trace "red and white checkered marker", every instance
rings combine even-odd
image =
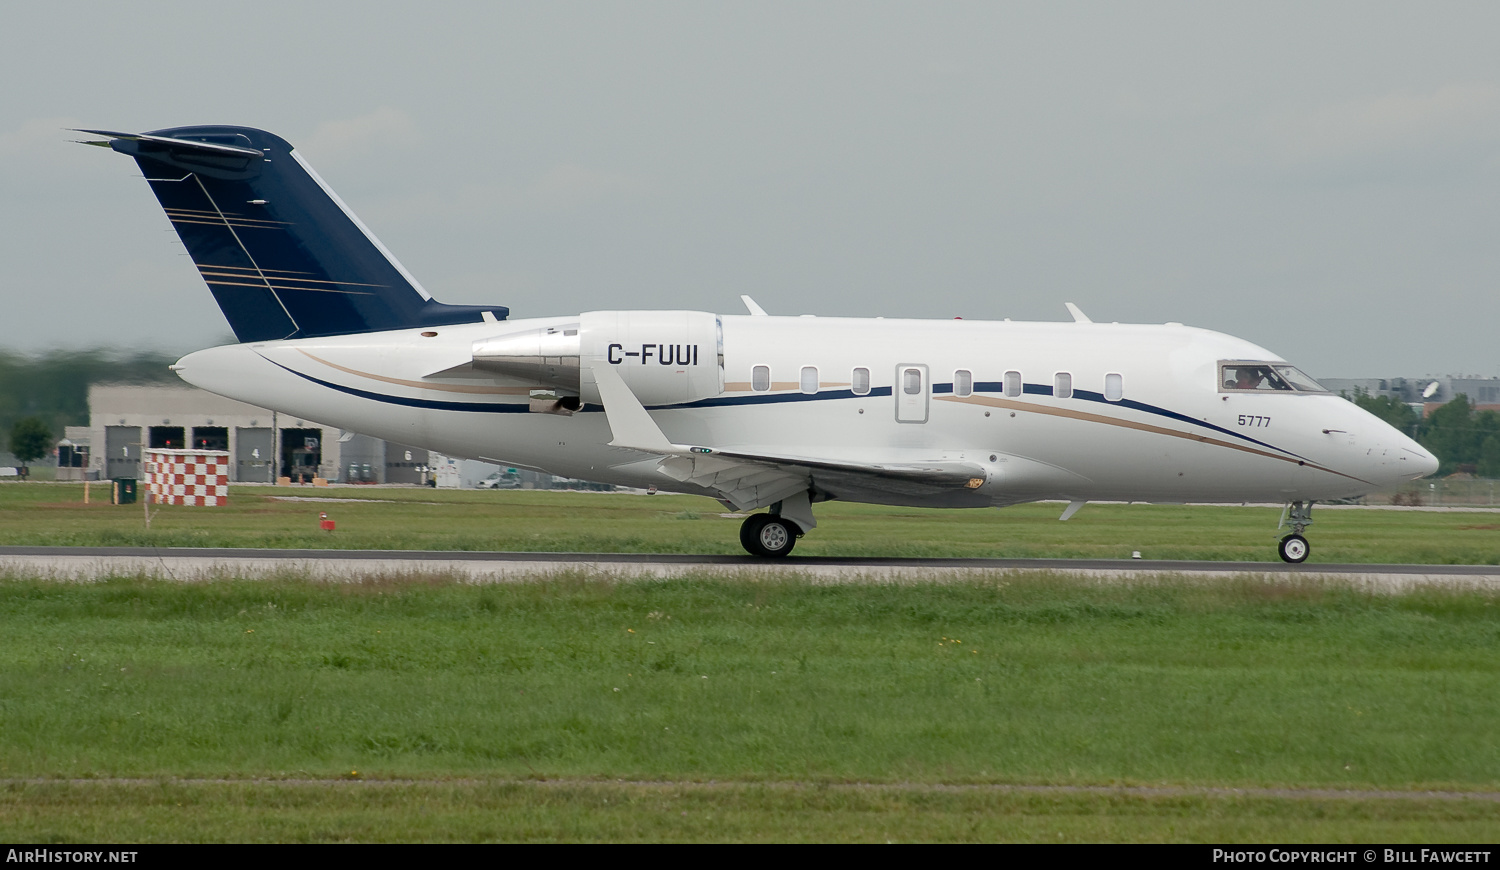
[[[224,451],[151,449],[146,452],[144,483],[154,502],[160,504],[199,506],[217,506],[227,504],[227,494],[229,470],[229,453]]]

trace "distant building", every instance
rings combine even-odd
[[[74,462],[101,478],[139,477],[141,448],[226,450],[231,454],[231,481],[273,483],[278,476],[306,483],[318,478],[334,482],[403,483],[420,484],[426,482],[428,451],[345,431],[321,422],[276,413],[188,386],[96,384],[89,388],[90,426],[69,428],[66,435]],[[82,476],[70,470],[69,477]]]
[[[1342,392],[1351,397],[1360,390],[1377,397],[1389,397],[1420,409],[1425,414],[1462,394],[1480,410],[1500,410],[1500,378],[1443,375],[1406,378],[1381,379],[1377,378],[1350,379],[1342,378],[1319,378],[1319,383],[1336,393]]]
[[[89,468],[105,478],[139,477],[142,448],[224,450],[231,454],[231,481],[273,483],[278,475],[311,482],[313,478],[338,479],[341,468],[340,430],[317,422],[286,416],[186,386],[96,384],[89,387]]]
[[[65,426],[64,439],[57,444],[56,459],[56,480],[82,480],[90,476],[92,447],[90,429],[86,426]]]
[[[506,488],[599,488],[545,474],[473,460],[449,459],[423,449],[346,431],[318,421],[298,418],[232,400],[186,385],[95,384],[89,390],[90,425],[86,427],[68,427],[58,447],[59,479],[140,477],[141,447],[171,449],[192,448],[229,451],[231,482],[274,482],[278,476],[305,482],[318,478],[334,483],[423,484],[434,482],[441,466],[444,485],[472,487],[498,475],[508,478]]]

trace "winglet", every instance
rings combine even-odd
[[[1080,308],[1071,302],[1065,302],[1065,306],[1073,317],[1075,322],[1082,323],[1092,323],[1093,321],[1082,312]]]
[[[768,316],[766,311],[760,306],[748,295],[741,295],[740,298],[752,316]]]
[[[614,368],[606,363],[596,362],[588,366],[595,382],[613,438],[610,445],[661,455],[679,455],[689,453],[687,448],[672,444]]]

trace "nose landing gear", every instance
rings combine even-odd
[[[1283,561],[1294,564],[1303,563],[1310,553],[1310,544],[1302,534],[1307,526],[1312,524],[1311,512],[1314,502],[1295,501],[1289,504],[1284,511],[1278,529],[1291,526],[1292,532],[1281,539],[1278,546],[1278,554]]]
[[[1310,548],[1306,538],[1299,534],[1292,533],[1282,538],[1278,546],[1278,550],[1281,560],[1290,563],[1301,563],[1307,558]]]

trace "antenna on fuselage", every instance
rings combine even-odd
[[[1073,318],[1075,322],[1082,323],[1092,323],[1093,321],[1081,311],[1081,309],[1072,302],[1065,302],[1065,306]]]

